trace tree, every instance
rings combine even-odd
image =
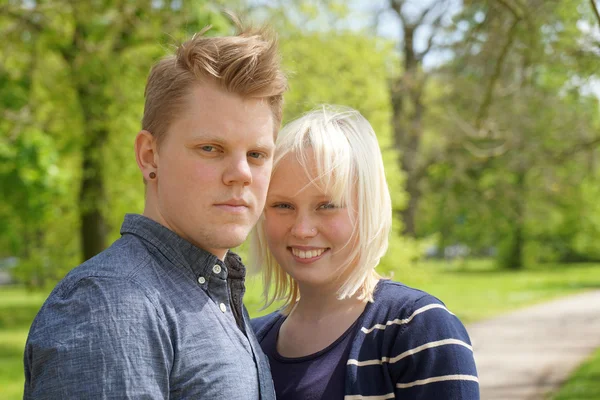
[[[489,239],[488,246],[500,243],[501,264],[517,269],[524,265],[527,245],[534,242],[536,227],[549,225],[535,211],[541,204],[555,201],[548,206],[555,211],[559,207],[553,189],[558,183],[548,181],[547,177],[568,173],[568,179],[574,182],[583,178],[586,172],[578,165],[600,141],[597,131],[597,99],[584,92],[583,83],[596,73],[589,66],[598,56],[585,44],[589,34],[577,27],[592,17],[587,2],[580,2],[580,8],[569,2],[547,2],[531,0],[526,2],[484,1],[469,1],[456,22],[466,28],[463,37],[453,45],[455,56],[445,71],[444,83],[453,87],[446,98],[447,141],[446,164],[455,168],[436,169],[442,179],[429,188],[431,192],[444,186],[444,193],[457,198],[453,203],[462,205],[455,210],[462,218],[473,222],[467,225],[474,236]],[[438,199],[438,204],[446,204],[448,199]],[[484,215],[488,224],[478,224]],[[564,198],[572,192],[559,194]]]
[[[152,63],[165,53],[162,46],[170,44],[212,23],[216,32],[228,29],[228,22],[204,2],[109,1],[89,2],[56,1],[8,2],[0,6],[0,16],[4,41],[0,50],[6,57],[0,76],[11,84],[8,96],[19,96],[19,102],[3,101],[1,112],[16,117],[0,127],[6,154],[20,154],[28,145],[36,155],[55,154],[49,158],[38,158],[38,163],[27,161],[27,168],[35,170],[39,180],[52,187],[56,182],[46,177],[53,172],[62,179],[60,184],[67,186],[68,196],[75,196],[78,213],[76,225],[80,230],[81,258],[90,258],[105,248],[111,226],[108,226],[107,187],[112,185],[107,169],[121,170],[113,156],[122,154],[121,148],[132,148],[133,135],[123,141],[123,128],[138,131],[145,77]],[[48,187],[27,186],[22,171],[3,171],[4,182],[15,195],[7,210],[8,214],[24,205],[18,198],[39,199],[42,209],[57,203]],[[46,236],[56,233],[43,224],[53,225],[44,219],[40,227]],[[22,226],[29,226],[31,219],[21,219]],[[143,193],[137,176],[139,200]],[[22,243],[21,249],[26,249],[31,243]],[[48,165],[48,159],[54,160],[51,169]],[[74,205],[65,200],[64,207]],[[121,122],[121,126],[115,125],[115,120]]]

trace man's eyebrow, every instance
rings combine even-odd
[[[200,140],[205,141],[213,142],[221,144],[226,144],[228,141],[224,139],[222,135],[213,134],[208,132],[198,132],[191,136],[191,140],[196,141]],[[272,139],[267,139],[258,141],[253,145],[259,148],[270,149],[274,149],[275,145]]]
[[[191,138],[191,140],[195,141],[199,140],[213,142],[221,144],[225,144],[226,142],[221,135],[217,135],[205,132],[196,132]]]
[[[268,151],[269,152],[273,152],[275,148],[275,144],[273,142],[267,141],[260,141],[256,143],[255,146],[258,150]]]

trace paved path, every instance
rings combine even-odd
[[[472,340],[479,374],[482,400],[530,400],[545,399],[544,394],[557,388],[580,363],[593,351],[600,346],[600,289],[538,305],[496,318],[469,325],[468,330]]]

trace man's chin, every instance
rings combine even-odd
[[[250,231],[247,227],[230,227],[225,226],[223,230],[220,230],[218,236],[222,244],[222,248],[226,248],[231,249],[239,246],[246,240],[249,235]]]

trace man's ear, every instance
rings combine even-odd
[[[139,168],[143,175],[145,182],[155,179],[158,174],[158,155],[156,138],[149,132],[145,130],[141,130],[137,135],[135,139],[135,146],[136,160]]]

